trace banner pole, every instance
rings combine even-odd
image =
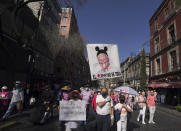
[[[110,81],[111,80],[107,79],[107,84],[108,94],[110,97]]]

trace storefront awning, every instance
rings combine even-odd
[[[156,83],[148,84],[148,87],[153,88],[181,88],[181,82],[170,82],[168,83]]]

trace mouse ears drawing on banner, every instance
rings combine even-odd
[[[107,52],[108,49],[105,45],[104,49],[100,49],[97,45],[97,47],[95,47],[95,49],[97,52],[97,56],[102,53],[106,54],[107,55],[108,55]]]

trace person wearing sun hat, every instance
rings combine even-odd
[[[69,94],[71,90],[70,86],[68,85],[66,85],[61,88],[62,92],[62,100],[66,100],[65,101],[69,100]]]
[[[71,86],[71,84],[64,82],[62,86],[62,88],[60,88],[58,94],[57,98],[58,104],[59,106],[59,101],[68,101],[69,99],[69,94],[71,90],[70,84]],[[65,131],[63,130],[65,130],[65,121],[61,121],[60,124],[61,130]]]

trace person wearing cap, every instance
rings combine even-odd
[[[7,86],[3,86],[1,89],[0,95],[0,99],[3,100],[1,103],[3,106],[8,105],[8,101],[7,101],[9,97],[9,94],[7,90],[8,89]]]
[[[0,96],[0,104],[1,110],[1,114],[4,114],[8,107],[8,102],[9,94],[7,90],[8,89],[7,86],[3,86],[1,89]]]
[[[62,88],[61,89],[63,93],[62,94],[62,100],[65,101],[69,100],[69,93],[71,89],[68,85],[66,85]]]
[[[97,131],[110,131],[111,122],[114,120],[113,108],[113,104],[112,100],[110,96],[108,96],[108,92],[107,88],[102,88],[101,93],[101,95],[98,95],[96,99],[97,106],[96,109],[97,115],[96,119],[97,127]]]
[[[22,98],[20,91],[21,85],[21,84],[18,80],[15,84],[15,87],[13,88],[11,101],[7,110],[5,114],[3,115],[2,120],[3,120],[7,119],[10,114],[16,105],[17,108],[19,108],[18,105],[19,107],[19,103],[23,101]]]
[[[71,90],[70,86],[66,84],[61,88],[60,89],[58,93],[57,100],[59,105],[59,101],[68,101],[69,99],[69,94]],[[60,124],[61,130],[65,131],[63,130],[65,130],[65,121],[61,121]],[[59,107],[60,109],[60,106]]]

